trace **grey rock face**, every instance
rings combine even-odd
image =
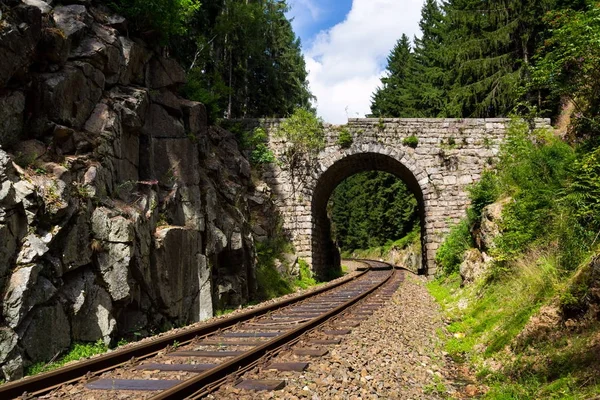
[[[23,317],[35,306],[43,303],[52,298],[56,292],[56,288],[45,278],[39,275],[42,267],[39,263],[19,268],[12,275],[9,281],[2,304],[3,308],[3,315],[9,326],[13,328],[17,327],[21,322]]]
[[[116,243],[129,243],[133,241],[134,237],[134,229],[132,221],[129,220],[104,207],[100,207],[95,209],[92,215],[92,230],[95,237],[101,240]]]
[[[11,145],[19,139],[23,131],[24,121],[25,97],[22,92],[17,91],[0,97],[0,145],[5,146]]]
[[[92,19],[88,13],[86,7],[82,5],[73,4],[73,5],[58,6],[54,8],[53,18],[56,25],[61,30],[68,40],[72,41],[76,41],[80,40],[91,25]]]
[[[132,289],[130,282],[130,266],[133,253],[133,247],[131,244],[104,242],[104,251],[97,255],[97,259],[101,274],[107,285],[110,295],[114,301],[124,300],[130,296]]]
[[[83,126],[102,94],[103,86],[87,78],[85,71],[93,75],[92,67],[88,64],[82,63],[83,70],[72,64],[65,65],[64,70],[53,74],[45,74],[40,76],[37,103],[37,109],[43,111],[49,120],[79,129]]]
[[[69,231],[66,236],[63,246],[62,261],[63,269],[60,273],[59,276],[67,272],[91,263],[92,258],[91,239],[91,234],[87,215],[81,214],[77,216],[74,224]]]
[[[193,321],[197,321],[208,316],[212,316],[212,301],[209,300],[211,291],[210,284],[210,272],[206,264],[205,256],[201,254],[201,239],[199,233],[196,231],[179,227],[169,227],[158,230],[156,234],[155,251],[153,255],[153,276],[156,280],[159,297],[167,314],[173,317],[180,317],[185,316]]]
[[[26,352],[32,360],[50,360],[61,352],[69,348],[71,340],[70,324],[61,304],[57,304],[35,309],[31,314],[31,319],[23,335],[22,342]]]
[[[14,9],[15,18],[4,21],[9,25],[0,32],[0,54],[4,54],[0,59],[0,87],[4,87],[14,74],[32,62],[32,58],[37,44],[41,37],[42,23],[42,13],[39,8],[25,5],[20,5]],[[19,29],[19,28],[24,23],[25,29]]]
[[[143,129],[143,133],[153,138],[186,138],[185,129],[182,123],[173,117],[162,107],[153,103],[149,108],[148,111],[145,125]]]
[[[158,56],[155,57],[148,63],[146,73],[146,86],[152,89],[159,89],[165,87],[175,86],[186,82],[186,76],[185,72],[179,64],[174,60]]]
[[[112,314],[112,300],[110,296],[96,281],[95,273],[86,270],[81,273],[70,277],[65,286],[64,293],[72,303],[71,312],[73,316],[72,321],[72,336],[73,340],[87,341],[95,341],[101,338],[106,344],[110,344],[111,336],[116,332],[116,321]]]
[[[23,375],[23,365],[49,360],[75,340],[108,342],[127,333],[149,333],[158,327],[193,322],[213,316],[213,296],[227,297],[236,304],[248,300],[251,269],[254,261],[245,193],[251,184],[249,164],[237,148],[233,134],[219,128],[209,135],[205,106],[179,97],[175,90],[185,81],[185,71],[173,60],[162,57],[137,38],[129,38],[125,20],[90,0],[51,1],[27,0],[32,6],[16,0],[9,0],[0,37],[0,85],[0,146],[11,142],[11,156],[0,148],[0,283],[2,299],[0,329],[0,366],[6,379],[14,379]],[[12,165],[18,151],[24,154],[27,168]],[[227,290],[218,295],[216,285]]]

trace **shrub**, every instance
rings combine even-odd
[[[347,128],[342,128],[339,133],[339,137],[338,138],[337,143],[340,147],[345,149],[350,147],[351,146],[353,142],[353,138],[351,134]]]
[[[466,250],[474,245],[470,232],[468,222],[463,220],[453,228],[445,240],[439,248],[436,254],[436,262],[443,272],[443,273],[448,275],[457,271],[463,259],[463,255]]]
[[[305,289],[309,287],[317,284],[317,282],[314,278],[310,267],[306,261],[302,259],[298,259],[299,269],[299,274],[298,278],[295,282],[295,286]]]
[[[481,177],[480,181],[468,188],[471,201],[471,207],[469,215],[469,218],[474,221],[478,220],[481,216],[482,209],[499,198],[500,192],[498,185],[498,179],[496,173],[492,171],[484,171]]]
[[[403,139],[402,144],[409,147],[414,148],[416,148],[418,145],[419,140],[418,139],[416,136],[412,135]]]
[[[264,164],[275,162],[275,156],[268,146],[267,139],[268,139],[266,131],[262,127],[258,127],[248,133],[248,131],[241,133],[241,148],[250,150],[250,161],[253,165],[258,166]]]

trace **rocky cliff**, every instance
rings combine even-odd
[[[161,49],[129,36],[126,21],[95,2],[84,0],[58,2],[35,0],[1,0],[2,17],[0,23],[0,283],[2,302],[0,325],[0,364],[7,380],[20,377],[28,364],[51,359],[77,341],[110,341],[128,334],[141,334],[210,317],[218,303],[234,305],[247,301],[255,290],[253,235],[250,227],[251,209],[260,209],[267,199],[251,185],[250,166],[231,133],[208,125],[204,105],[181,98],[176,92],[186,79],[185,71]]]

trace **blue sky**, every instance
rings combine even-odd
[[[404,32],[411,38],[419,33],[418,23],[423,0],[288,0],[291,9],[287,16],[294,18],[292,24],[297,35],[301,38],[308,71],[310,88],[317,99],[317,112],[327,122],[339,124],[345,123],[348,117],[363,117],[369,110],[371,95],[376,89],[385,70],[386,57]]]
[[[315,37],[320,31],[325,30],[339,23],[343,22],[346,16],[351,9],[352,4],[352,0],[321,0],[317,1],[303,0],[290,0],[291,9],[287,16],[294,18],[293,24],[296,35],[300,37],[304,46],[310,46]]]

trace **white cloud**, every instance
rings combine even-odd
[[[385,68],[385,59],[403,32],[411,38],[419,32],[418,24],[423,0],[353,0],[352,8],[344,21],[328,30],[319,33],[310,48],[305,51],[311,90],[317,98],[317,109],[319,114],[326,122],[337,123],[345,123],[347,117],[361,117],[370,112],[370,103],[371,95],[379,84]]]

